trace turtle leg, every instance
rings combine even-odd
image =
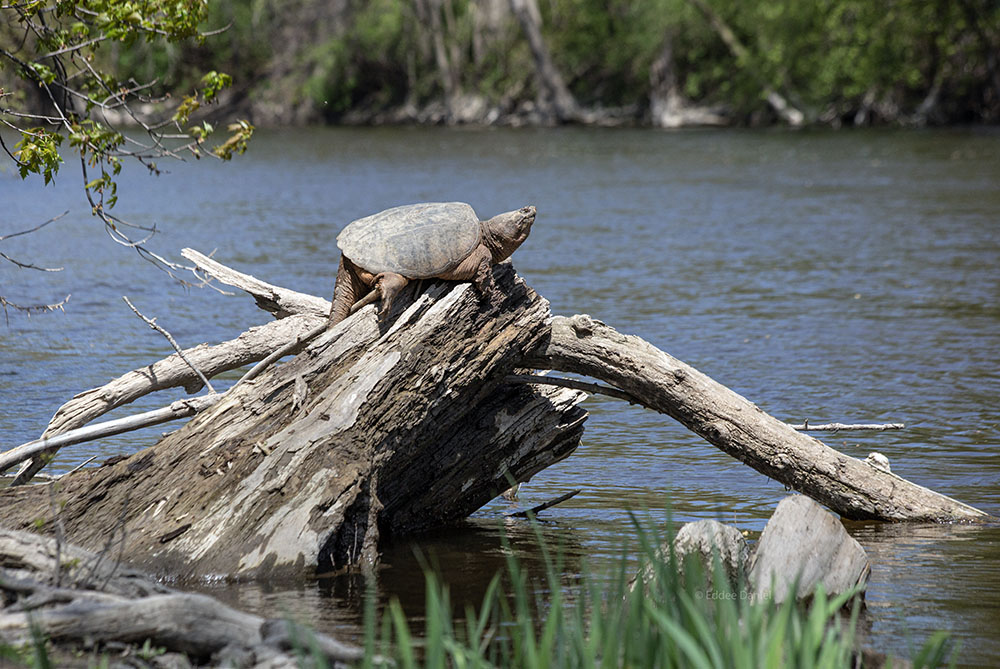
[[[328,329],[347,318],[352,313],[352,307],[374,283],[374,277],[367,273],[363,276],[349,259],[341,255],[334,291],[332,306],[328,322]]]
[[[384,272],[375,276],[375,285],[379,292],[381,297],[381,304],[379,310],[379,319],[383,320],[388,317],[395,297],[404,289],[408,282],[407,278],[399,274],[390,272]]]

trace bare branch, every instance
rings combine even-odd
[[[68,210],[30,229],[17,232],[5,235],[0,235],[0,242],[15,237],[30,234],[60,219],[69,213]]]
[[[104,414],[148,394],[169,388],[182,387],[189,393],[195,393],[201,386],[200,380],[177,355],[173,354],[161,360],[128,372],[99,387],[83,391],[59,407],[46,428],[43,436],[51,436],[82,426]],[[251,328],[234,339],[212,345],[201,344],[184,351],[189,359],[210,377],[257,362],[287,342],[302,338],[306,332],[327,321],[324,315],[297,314]]]
[[[216,393],[173,402],[169,406],[135,415],[103,422],[68,431],[53,437],[38,439],[21,445],[0,454],[0,472],[9,468],[38,454],[54,451],[65,446],[123,433],[193,415],[215,404],[222,398],[223,394]]]
[[[575,489],[570,492],[526,510],[506,514],[507,517],[527,517],[535,515],[542,511],[552,507],[570,499],[580,493],[582,489]]]
[[[63,270],[62,266],[58,268],[52,268],[42,267],[19,261],[0,251],[0,256],[20,268],[27,269],[33,269],[45,272],[58,272]]]
[[[57,310],[64,311],[64,306],[70,298],[72,294],[68,294],[64,299],[57,303],[51,304],[29,305],[21,305],[10,301],[0,294],[0,308],[4,310],[5,320],[9,325],[9,317],[8,308],[24,312],[29,315],[34,312],[36,313],[49,312]]]
[[[106,36],[102,35],[92,39],[78,44],[65,47],[56,51],[52,51],[37,58],[40,60],[55,57],[72,52],[99,43],[108,39]]]
[[[901,423],[869,424],[855,424],[833,423],[815,425],[811,425],[806,421],[800,425],[791,425],[792,428],[799,431],[877,431],[900,430],[905,428],[905,424]]]
[[[55,272],[62,271],[63,267],[55,268],[42,267],[20,261],[0,251],[0,256],[20,268],[29,269],[33,269],[46,272]],[[8,239],[19,236],[29,234],[38,230],[52,222],[66,215],[67,211],[33,228],[18,232],[0,236],[0,243]]]
[[[271,284],[227,266],[193,249],[185,248],[180,252],[182,256],[196,265],[198,270],[223,283],[240,289],[253,296],[258,306],[280,318],[295,313],[314,313],[320,315],[328,315],[331,307],[330,302],[326,299],[292,290]],[[198,271],[194,271],[195,276],[203,281],[207,281]]]
[[[122,298],[132,311],[152,328],[164,336],[173,347],[180,357],[196,374],[210,393],[214,394],[217,392],[206,377],[186,356],[171,334],[159,325],[155,323],[155,319],[151,319],[143,315],[130,301],[125,295]]]

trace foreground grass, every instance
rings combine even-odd
[[[662,539],[637,525],[641,551],[648,578],[632,587],[634,568],[624,555],[614,573],[601,576],[586,574],[567,584],[560,552],[551,553],[535,528],[546,565],[544,578],[533,581],[508,546],[506,570],[493,577],[478,609],[468,606],[457,623],[447,587],[430,568],[424,570],[426,587],[423,635],[417,638],[399,602],[393,599],[379,617],[373,592],[366,599],[364,667],[451,667],[462,669],[501,667],[532,669],[587,667],[672,668],[838,668],[868,666],[854,648],[860,601],[855,592],[829,597],[819,588],[807,605],[748,596],[741,583],[729,583],[718,560],[708,574],[696,560],[679,565],[672,550],[665,556],[656,549]],[[44,635],[34,629],[32,646],[17,649],[0,644],[0,666],[54,667]],[[914,668],[937,667],[954,658],[946,633],[937,633],[910,659]],[[300,667],[320,668],[329,666],[307,632],[297,653]],[[96,656],[89,666],[109,666],[109,656]],[[144,660],[149,642],[134,654]]]
[[[467,606],[463,622],[455,624],[447,586],[431,571],[426,569],[426,623],[422,638],[415,637],[398,601],[391,602],[378,623],[371,601],[366,612],[366,667],[375,667],[388,660],[400,667],[516,667],[529,669],[554,667],[733,668],[839,668],[863,665],[855,646],[855,633],[861,601],[854,592],[832,597],[817,589],[808,605],[748,596],[741,583],[729,584],[718,561],[709,575],[695,560],[678,565],[675,554],[658,555],[659,539],[639,527],[642,553],[654,576],[644,586],[630,587],[632,573],[624,556],[616,573],[602,577],[587,575],[568,588],[562,579],[561,558],[542,547],[547,564],[545,583],[533,583],[509,550],[505,573],[495,576],[477,610]],[[910,659],[914,668],[941,666],[952,655],[947,635],[938,632]]]

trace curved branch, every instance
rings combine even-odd
[[[571,317],[553,317],[549,335],[529,357],[526,363],[538,368],[553,369],[596,377],[637,398],[643,406],[671,416],[715,446],[762,473],[825,504],[829,508],[847,518],[904,521],[948,522],[958,520],[980,520],[989,518],[987,513],[843,454],[779,421],[740,395],[636,336],[626,336],[584,314]]]

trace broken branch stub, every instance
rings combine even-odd
[[[463,518],[508,487],[508,473],[519,481],[571,454],[578,442],[586,413],[576,405],[585,395],[573,389],[535,389],[503,382],[547,331],[548,303],[517,278],[509,265],[498,265],[493,271],[504,298],[498,309],[481,300],[469,284],[434,284],[381,332],[373,310],[364,310],[318,338],[294,359],[227,393],[217,404],[153,446],[114,465],[80,471],[61,480],[57,498],[66,502],[60,513],[68,540],[95,549],[127,503],[123,556],[127,561],[155,572],[183,575],[228,574],[245,576],[332,569],[373,559],[382,534],[409,531]],[[0,491],[6,527],[26,528],[52,512],[48,494],[34,486]],[[407,306],[401,298],[395,312]]]
[[[821,502],[845,518],[941,522],[988,518],[986,513],[843,454],[777,420],[740,395],[638,337],[624,335],[584,314],[571,317],[554,316],[549,336],[528,358],[534,367],[577,373],[597,378],[630,394],[646,407],[671,416],[715,446],[762,473]]]
[[[248,274],[233,269],[193,249],[185,248],[180,254],[194,263],[209,276],[223,283],[240,289],[253,296],[258,306],[264,310],[274,314],[276,318],[283,318],[293,314],[306,314],[311,313],[328,317],[331,306],[330,301],[320,297],[295,291],[268,283]]]

